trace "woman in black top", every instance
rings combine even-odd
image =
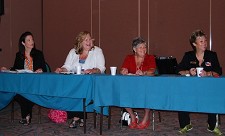
[[[19,52],[16,53],[16,56],[13,67],[12,66],[11,70],[21,69],[25,69],[33,71],[39,73],[48,71],[46,69],[45,60],[42,52],[36,49],[32,33],[30,32],[26,32],[22,34],[19,40]],[[18,122],[25,125],[29,125],[30,122],[32,117],[32,108],[34,104],[34,103],[29,100],[18,94],[15,97],[15,99],[19,104],[21,107],[21,113],[22,119]]]
[[[207,42],[205,33],[201,30],[197,30],[192,33],[192,34],[189,40],[191,45],[193,49],[193,51],[186,52],[182,60],[178,66],[177,69],[179,74],[184,75],[196,76],[196,67],[203,67],[203,69],[200,74],[201,77],[208,76],[212,76],[217,77],[222,74],[222,72],[217,56],[216,52],[211,51],[207,50]],[[178,112],[178,116],[180,125],[180,129],[181,128],[179,132],[183,134],[191,130],[192,126],[190,121],[189,112]],[[218,135],[222,134],[218,128],[216,126],[216,114],[210,114],[212,113],[208,114],[208,131],[213,132]]]

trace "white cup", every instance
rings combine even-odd
[[[110,67],[111,75],[116,75],[116,73],[117,67]]]
[[[76,66],[76,74],[79,74],[77,75],[81,74],[81,66]]]
[[[203,67],[198,67],[196,68],[197,72],[197,76],[200,77],[201,77],[200,74],[203,69]]]

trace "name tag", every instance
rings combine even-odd
[[[205,62],[206,67],[207,66],[211,66],[211,62]]]
[[[190,61],[190,64],[196,64],[196,61]]]

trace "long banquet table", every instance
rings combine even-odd
[[[52,73],[38,73],[40,74],[34,73],[6,73],[0,72],[0,109],[1,109],[8,105],[15,95],[15,94],[19,94],[34,102],[35,103],[45,107],[62,110],[73,111],[83,111],[83,98],[87,99],[85,105],[87,105],[91,102],[92,98],[93,80],[93,76],[89,75],[68,75]],[[92,110],[91,108],[87,108],[87,110]]]
[[[0,110],[9,104],[12,100],[15,95],[19,94],[39,105],[49,108],[68,111],[82,111],[85,113],[87,112],[85,111],[92,112],[97,109],[93,107],[92,101],[93,81],[93,75],[81,75],[67,74],[45,73],[14,73],[0,72]],[[86,133],[86,118],[84,118],[84,133]]]
[[[215,113],[225,113],[225,77],[216,78],[212,77],[187,77],[175,75],[164,75],[151,77],[149,76],[116,75],[117,76],[106,75],[96,75],[94,81],[94,95],[93,97],[95,106],[99,106],[102,110],[106,107],[111,106],[125,107],[138,108],[147,108],[159,110],[182,111],[200,112]],[[101,114],[100,121],[100,134],[102,134],[103,114]],[[110,128],[110,121],[107,127]],[[153,131],[154,129],[154,123],[153,125]]]
[[[114,76],[108,75],[68,75],[52,73],[43,73],[39,74],[33,73],[8,73],[0,72],[0,109],[4,108],[12,99],[15,94],[20,94],[38,104],[45,107],[64,110],[78,111],[82,110],[82,101],[79,99],[86,98],[86,105],[88,105],[92,99],[94,102],[94,106],[100,107],[101,106],[113,106],[139,108],[147,108],[163,110],[186,111],[213,113],[218,113],[225,114],[225,77],[223,76],[218,78],[210,77],[188,77],[173,75],[165,75],[152,77],[148,76],[130,76],[118,75]]]
[[[189,77],[174,75],[164,75],[152,77],[148,76],[130,76],[118,75],[114,76],[108,75],[96,75],[94,81],[94,102],[95,106],[117,106],[121,107],[142,108],[146,108],[162,110],[179,111],[188,111],[195,112],[216,113],[225,114],[225,77],[213,78],[215,77]]]
[[[19,94],[36,103],[42,106],[49,108],[71,111],[83,111],[83,100],[86,100],[85,106],[87,106],[87,111],[92,111],[98,107],[105,107],[112,106],[138,108],[147,108],[159,110],[182,111],[225,114],[225,77],[213,78],[215,77],[187,77],[175,75],[164,75],[151,77],[147,76],[115,75],[117,76],[105,75],[76,75],[72,74],[68,75],[52,73],[8,73],[0,72],[0,109],[1,109],[8,105],[15,95]],[[102,117],[101,115],[100,128],[100,134],[102,134]],[[93,100],[94,104],[90,105],[88,104]],[[103,113],[107,114],[107,107]],[[84,132],[86,131],[84,127]]]

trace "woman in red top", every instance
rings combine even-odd
[[[134,53],[133,55],[127,55],[123,63],[120,73],[124,75],[130,74],[141,75],[146,75],[153,76],[155,73],[156,66],[155,59],[153,55],[148,55],[147,52],[146,42],[140,37],[138,37],[133,40],[132,46]],[[147,128],[150,124],[149,113],[150,113],[150,109],[145,109],[145,112],[144,117],[141,123],[138,124],[136,117],[132,109],[130,108],[126,108],[126,109],[129,113],[131,117],[131,122],[129,126],[129,128],[133,129],[137,128],[138,129],[143,129]]]

